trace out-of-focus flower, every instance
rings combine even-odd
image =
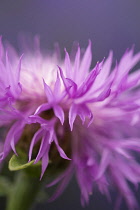
[[[92,57],[91,50],[91,41],[89,44],[83,56],[82,57],[79,45],[74,60],[70,59],[69,54],[65,50],[65,57],[64,61],[54,54],[42,55],[38,46],[35,48],[34,53],[29,51],[25,51],[23,56],[19,57],[12,47],[8,46],[5,50],[1,42],[0,47],[0,72],[1,76],[0,83],[0,125],[9,128],[4,143],[3,150],[1,154],[1,161],[5,159],[12,149],[16,155],[16,146],[22,147],[28,147],[29,162],[35,157],[34,164],[41,160],[42,164],[41,178],[47,168],[49,160],[56,152],[55,146],[61,157],[68,160],[68,164],[66,170],[57,177],[49,186],[62,182],[54,195],[51,200],[55,199],[63,191],[74,172],[81,190],[81,200],[83,205],[88,202],[89,196],[95,188],[93,187],[98,187],[99,191],[110,198],[109,190],[113,188],[117,189],[119,193],[117,205],[121,198],[124,198],[130,209],[137,209],[137,203],[129,186],[129,182],[133,183],[136,187],[140,180],[140,166],[138,162],[138,156],[140,151],[139,116],[139,108],[140,104],[139,93],[140,70],[132,71],[132,69],[140,60],[140,52],[133,56],[133,49],[127,50],[121,59],[119,63],[113,66],[113,53],[110,52],[108,58],[96,64],[94,68],[90,69]],[[57,161],[57,157],[53,161]]]

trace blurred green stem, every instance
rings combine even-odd
[[[32,204],[34,201],[41,185],[41,182],[40,182],[38,177],[31,176],[30,174],[26,173],[26,171],[22,170],[17,174],[16,179],[13,188],[11,191],[7,200],[7,205],[6,210],[29,210],[32,205]]]

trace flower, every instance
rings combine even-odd
[[[96,64],[94,68],[90,69],[92,59],[91,46],[90,40],[86,51],[82,57],[79,45],[74,60],[70,59],[69,53],[65,50],[65,60],[61,59],[55,54],[41,54],[37,38],[35,38],[35,45],[34,52],[25,50],[24,54],[20,57],[9,44],[5,51],[1,41],[0,50],[0,72],[2,76],[0,82],[0,111],[1,127],[5,127],[9,128],[4,143],[3,150],[1,154],[1,162],[5,159],[12,149],[17,156],[17,147],[28,150],[29,162],[35,157],[34,164],[41,161],[42,165],[41,179],[44,174],[48,166],[49,160],[53,159],[52,164],[58,161],[58,155],[54,155],[57,151],[62,159],[67,159],[68,163],[65,169],[54,181],[47,186],[51,186],[60,182],[59,188],[51,199],[55,199],[65,188],[74,173],[77,177],[77,181],[81,190],[81,200],[82,204],[88,203],[89,197],[94,187],[98,187],[99,191],[104,194],[109,198],[111,187],[117,189],[119,194],[118,199],[124,198],[129,208],[133,209],[137,208],[137,203],[128,182],[137,186],[140,181],[140,166],[138,162],[138,156],[140,151],[139,118],[139,105],[140,107],[139,92],[140,70],[132,71],[133,67],[140,61],[140,52],[134,55],[133,48],[126,51],[119,63],[113,64],[113,55],[112,50],[109,54],[108,58]]]

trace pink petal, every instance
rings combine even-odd
[[[55,104],[53,107],[54,112],[57,118],[58,117],[59,118],[62,125],[63,125],[64,121],[64,112],[62,108],[58,105]]]

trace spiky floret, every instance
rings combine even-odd
[[[29,139],[29,162],[32,158],[34,149],[39,142],[38,149],[35,158],[35,164],[41,160],[42,162],[42,177],[48,165],[50,153],[53,153],[51,144],[55,144],[59,154],[63,158],[71,161],[65,172],[48,186],[61,182],[60,187],[52,199],[56,198],[62,191],[72,176],[74,171],[81,190],[82,199],[82,203],[88,202],[89,196],[93,189],[94,185],[98,186],[100,192],[109,197],[109,190],[110,186],[114,186],[119,192],[120,196],[125,199],[130,209],[135,209],[137,204],[127,181],[129,181],[136,185],[140,182],[140,165],[135,157],[135,153],[139,154],[140,149],[139,120],[139,108],[140,104],[139,95],[140,70],[132,71],[132,69],[140,60],[140,52],[133,56],[133,48],[125,52],[119,63],[112,68],[113,57],[113,53],[110,51],[108,58],[96,64],[94,68],[90,69],[92,56],[91,49],[91,43],[89,40],[89,44],[83,56],[81,56],[81,51],[79,45],[74,60],[71,60],[69,55],[65,49],[65,57],[64,61],[57,58],[57,55],[42,55],[38,47],[34,54],[25,51],[24,55],[20,59],[10,46],[9,52],[5,52],[3,45],[0,46],[1,51],[0,56],[0,74],[2,75],[0,81],[0,117],[2,126],[7,126],[10,128],[6,136],[1,156],[1,160],[5,159],[12,149],[16,154],[16,144],[21,141],[25,144],[23,136],[27,131],[27,127],[32,134]],[[67,156],[65,147],[60,147],[60,145],[68,145],[72,161]],[[29,125],[38,127],[32,131]]]

